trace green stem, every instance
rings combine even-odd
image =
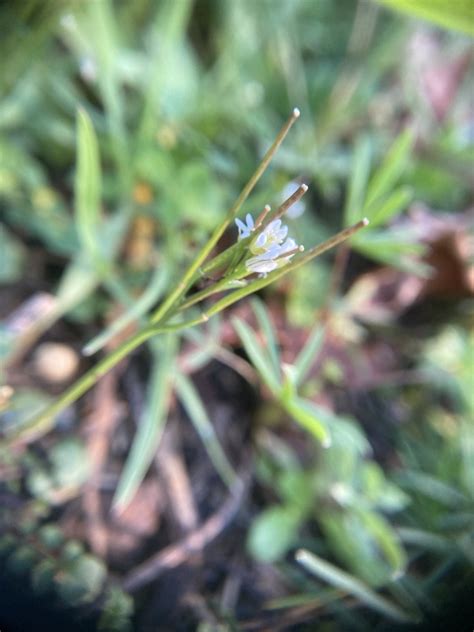
[[[7,436],[6,442],[10,444],[18,442],[29,442],[49,431],[54,425],[54,418],[86,392],[105,374],[115,366],[125,357],[146,341],[156,334],[174,332],[207,321],[207,316],[203,314],[198,317],[185,321],[160,327],[154,326],[149,326],[141,330],[96,364],[51,404],[38,414],[32,418],[29,422]]]
[[[232,304],[248,295],[265,287],[289,272],[298,268],[305,264],[312,259],[320,255],[351,237],[356,232],[368,225],[368,220],[363,219],[352,226],[341,231],[331,238],[321,244],[310,249],[304,255],[297,257],[292,261],[286,265],[272,272],[265,277],[256,279],[244,287],[236,290],[225,296],[210,307],[205,314],[208,318],[228,307]]]
[[[195,274],[209,255],[225,231],[228,225],[235,217],[243,204],[265,171],[273,157],[294,123],[300,115],[299,110],[295,109],[278,134],[275,140],[263,158],[253,175],[245,186],[234,204],[229,211],[226,218],[215,230],[208,241],[201,250],[176,287],[151,317],[151,323],[157,323],[163,320],[173,306],[186,291],[189,287]]]
[[[367,225],[368,221],[364,219],[353,226],[342,231],[322,244],[311,249],[307,253],[261,279],[257,279],[245,287],[230,293],[218,301],[205,312],[198,316],[187,320],[163,325],[151,324],[137,333],[104,358],[77,381],[49,406],[14,433],[9,434],[7,438],[7,444],[19,442],[30,441],[38,436],[47,432],[53,427],[56,416],[79,398],[122,359],[147,340],[157,334],[176,332],[205,322],[212,316],[246,296],[268,285],[288,272],[297,268],[306,263],[311,259],[349,238],[356,232]]]

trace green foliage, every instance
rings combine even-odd
[[[295,539],[301,520],[301,516],[290,506],[273,506],[259,514],[252,525],[248,540],[248,547],[250,552],[257,560],[269,563],[280,560],[294,543]]]
[[[131,325],[147,326],[147,314],[177,287],[182,271],[219,223],[292,106],[301,106],[302,117],[242,212],[257,212],[267,201],[276,207],[287,180],[304,176],[311,186],[306,211],[297,221],[289,220],[292,234],[307,247],[327,239],[338,225],[348,226],[367,215],[371,226],[350,240],[350,248],[379,264],[389,264],[422,275],[428,271],[419,258],[426,253],[412,230],[396,226],[398,217],[414,200],[455,213],[469,204],[472,154],[467,85],[454,86],[448,111],[441,119],[431,108],[425,78],[414,80],[405,19],[366,3],[297,0],[194,3],[190,1],[122,3],[107,1],[70,4],[30,1],[4,4],[0,10],[5,32],[0,48],[7,62],[1,81],[0,128],[0,281],[13,291],[14,303],[32,288],[42,287],[56,298],[55,309],[26,332],[36,340],[63,318],[91,356]],[[301,603],[331,604],[331,615],[347,628],[345,605],[364,604],[388,619],[401,620],[417,610],[413,601],[433,607],[438,602],[437,581],[452,564],[461,580],[473,572],[474,454],[472,379],[472,341],[462,326],[450,326],[420,342],[413,335],[406,356],[427,379],[420,386],[387,391],[405,417],[394,433],[391,466],[382,468],[371,456],[369,439],[355,420],[315,404],[314,399],[331,371],[333,388],[346,388],[342,363],[331,359],[315,378],[312,369],[328,332],[314,314],[329,303],[332,271],[327,259],[292,272],[291,281],[278,287],[278,297],[292,323],[308,329],[305,344],[291,365],[283,364],[271,311],[258,301],[252,301],[258,332],[237,317],[234,327],[264,389],[258,419],[276,418],[279,426],[257,428],[257,474],[273,500],[263,504],[249,531],[248,548],[256,560],[279,564],[288,585],[300,590]],[[116,510],[127,506],[154,458],[174,394],[182,405],[222,480],[230,486],[236,477],[191,374],[216,359],[236,366],[233,351],[224,347],[226,320],[217,314],[205,327],[181,332],[193,346],[181,371],[179,337],[148,345],[151,368],[139,424],[114,499]],[[66,542],[53,524],[41,527],[36,542],[1,537],[0,550],[17,573],[27,573],[38,592],[60,594],[72,604],[103,600],[102,629],[126,630],[131,614],[131,600],[107,581],[102,562],[90,556],[79,541]],[[18,454],[1,446],[7,489],[29,492],[43,517],[52,507],[80,493],[89,473],[83,443],[53,436],[46,449]],[[380,0],[384,4],[444,26],[473,34],[471,2]],[[1,436],[15,436],[52,397],[43,390],[18,387],[0,421]],[[456,62],[468,53],[470,41],[445,33],[439,39],[444,63]],[[305,546],[305,566],[320,583],[296,577],[281,560],[299,546]],[[9,363],[21,348],[21,335],[0,324],[0,357]],[[370,330],[369,336],[392,335],[401,346],[407,333],[395,325],[393,331]],[[218,265],[190,282],[210,289]],[[39,428],[38,436],[54,428],[52,416]],[[347,352],[359,360],[365,350],[347,345]],[[241,280],[233,280],[232,290],[249,293]],[[234,242],[237,231],[230,227],[222,242]],[[145,220],[149,232],[137,238],[136,228]],[[304,438],[298,450],[292,447],[293,433]],[[322,580],[335,588],[328,596],[319,586]],[[82,403],[64,417],[80,415]],[[28,355],[23,377],[31,375]]]
[[[364,216],[369,219],[369,227],[362,235],[354,236],[351,241],[352,248],[375,260],[422,274],[426,273],[426,268],[415,259],[425,251],[419,243],[416,233],[410,234],[410,229],[380,228],[385,224],[397,216],[406,208],[413,198],[413,193],[410,187],[399,184],[400,177],[408,167],[413,145],[413,133],[408,129],[398,137],[381,164],[370,179],[371,148],[367,138],[360,138],[354,152],[352,173],[345,204],[345,224],[348,225]]]
[[[87,256],[100,268],[99,233],[101,223],[100,214],[101,184],[101,175],[97,140],[91,120],[84,110],[79,110],[77,118],[77,163],[75,185],[76,224],[79,237],[80,245]]]
[[[178,373],[176,377],[175,385],[177,394],[188,414],[195,428],[198,433],[209,456],[216,470],[225,484],[230,488],[236,481],[236,475],[221,446],[217,437],[213,426],[198,392],[195,388],[190,380],[183,375]]]
[[[401,608],[382,597],[358,580],[325,561],[316,555],[304,550],[297,551],[297,561],[301,563],[307,570],[343,591],[356,597],[371,608],[380,612],[390,619],[405,623],[413,621],[413,617],[406,613]]]
[[[28,455],[26,463],[28,470],[26,482],[28,489],[32,495],[55,504],[57,499],[77,492],[89,477],[89,465],[86,451],[84,445],[77,439],[71,438],[62,440],[53,446],[49,451],[47,463],[43,463],[32,455]]]
[[[130,629],[130,620],[133,613],[133,600],[120,589],[109,582],[105,565],[102,561],[90,554],[85,553],[81,544],[73,540],[67,541],[58,527],[53,524],[44,524],[37,533],[6,535],[0,537],[0,562],[10,572],[24,579],[35,593],[47,597],[53,606],[56,602],[61,607],[76,608],[80,618],[79,605],[90,604],[93,609],[100,609],[99,629],[106,631],[125,632]]]
[[[172,387],[173,365],[175,361],[176,339],[172,336],[168,336],[163,343],[157,343],[154,349],[154,363],[150,387],[139,428],[134,438],[131,450],[124,467],[115,493],[113,503],[115,508],[118,512],[127,505],[142,481],[157,449],[165,425],[168,403]]]
[[[474,35],[474,9],[471,0],[455,0],[451,3],[447,3],[442,0],[377,0],[388,6],[404,12],[416,17],[422,18],[433,22],[448,29],[452,29]]]
[[[373,585],[380,585],[402,572],[406,564],[406,557],[396,532],[381,513],[400,511],[408,501],[408,497],[398,488],[387,480],[378,465],[367,458],[369,446],[362,432],[353,421],[336,415],[299,396],[297,390],[301,385],[322,343],[322,332],[316,326],[305,347],[296,358],[294,365],[286,368],[286,381],[270,369],[269,352],[260,345],[254,332],[242,321],[235,319],[234,325],[249,356],[273,395],[287,413],[324,447],[319,456],[318,465],[308,470],[274,464],[268,477],[280,494],[284,503],[266,510],[260,514],[251,527],[248,540],[249,549],[256,559],[275,561],[282,558],[290,548],[296,546],[298,532],[301,526],[311,516],[318,521],[333,552],[358,576]],[[265,308],[254,299],[254,309],[258,305],[257,320],[263,327],[267,343],[278,354],[276,336]],[[322,505],[326,509],[320,514],[318,510]]]
[[[307,357],[300,358],[295,367],[289,367],[284,377],[280,368],[281,364],[274,329],[264,307],[255,299],[253,304],[257,319],[263,326],[263,330],[266,336],[266,349],[261,345],[252,329],[242,320],[234,318],[233,323],[236,330],[248,355],[264,382],[277,400],[290,416],[313,435],[316,439],[324,444],[329,444],[331,440],[329,431],[310,401],[298,396],[294,381],[301,371],[307,371],[311,363],[311,359]],[[310,347],[316,351],[318,342],[311,341]]]

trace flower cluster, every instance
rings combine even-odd
[[[302,246],[298,246],[292,238],[287,238],[288,228],[280,219],[276,219],[271,222],[260,232],[256,236],[249,244],[249,250],[254,256],[246,260],[246,267],[249,272],[253,273],[257,273],[263,276],[272,271],[287,264],[291,258],[298,250],[302,250]],[[249,237],[256,229],[251,214],[247,214],[245,223],[239,219],[235,220],[239,231],[238,240]]]

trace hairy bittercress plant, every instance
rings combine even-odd
[[[273,213],[267,205],[256,221],[248,213],[245,223],[236,217],[243,204],[268,166],[271,160],[293,124],[300,115],[299,110],[295,108],[222,223],[218,226],[168,296],[150,316],[147,324],[96,364],[42,412],[7,437],[8,442],[28,442],[53,428],[55,417],[93,386],[98,380],[121,360],[143,343],[156,335],[179,331],[202,323],[242,298],[268,285],[290,271],[306,263],[313,258],[342,242],[368,223],[365,218],[303,254],[303,248],[292,239],[287,237],[288,230],[280,218],[291,206],[299,201],[309,187],[303,184]],[[219,255],[207,261],[210,254],[227,228],[234,220],[238,226],[238,241]],[[222,297],[196,315],[184,315],[189,308],[215,293],[225,293]],[[211,271],[213,280],[217,271],[220,277],[203,290],[186,295],[198,280],[209,278]]]

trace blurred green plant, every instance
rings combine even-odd
[[[442,0],[377,0],[381,3],[410,15],[431,21],[443,27],[474,35],[474,9],[471,0],[454,0],[454,2],[447,3]]]
[[[132,599],[107,579],[107,568],[100,559],[84,551],[83,544],[76,540],[66,540],[60,529],[54,524],[38,524],[30,519],[17,524],[15,534],[11,527],[8,534],[0,536],[0,558],[4,572],[10,573],[11,578],[20,579],[27,582],[34,594],[49,598],[59,609],[66,607],[76,610],[80,619],[80,607],[87,604],[99,613],[100,629],[109,632],[125,632],[130,629],[133,610]]]
[[[222,223],[217,227],[175,287],[136,333],[107,355],[42,412],[9,433],[6,442],[32,440],[48,432],[54,425],[54,418],[93,386],[97,380],[141,344],[160,334],[172,334],[204,322],[235,302],[258,290],[348,238],[368,223],[363,219],[291,261],[292,256],[301,252],[293,240],[288,239],[282,246],[288,229],[281,229],[281,236],[271,228],[281,225],[279,217],[307,191],[306,185],[302,185],[274,212],[267,206],[255,224],[249,224],[241,234],[238,242],[206,263],[215,246],[264,172],[294,122],[301,115],[296,108],[287,121]],[[109,253],[102,245],[101,232],[109,234],[110,230],[99,217],[100,171],[97,142],[91,122],[84,111],[78,113],[78,134],[77,147],[78,163],[75,192],[78,234],[82,245],[81,256],[95,272],[97,281],[102,277],[110,280],[110,264],[117,242],[109,238],[114,247]],[[145,422],[141,426],[117,490],[115,505],[119,509],[127,504],[146,472],[158,443],[166,416],[166,403],[172,355],[160,351],[156,378],[153,382],[149,407]],[[197,428],[202,428],[203,416],[196,406],[197,399],[189,384],[181,380],[178,384],[185,405],[191,411]],[[228,291],[225,295],[199,315],[176,320],[176,316],[214,294]],[[222,278],[186,299],[186,294],[193,285],[219,270]],[[218,458],[214,441],[207,445],[225,478],[228,482],[232,473],[224,463],[222,453]],[[293,407],[302,420],[311,419],[304,411],[304,405],[292,400],[288,405]],[[260,272],[258,279],[245,280],[255,272]],[[176,344],[175,338],[170,335],[166,338]]]
[[[265,341],[265,348],[260,344],[254,332],[242,320],[234,319],[234,325],[250,359],[273,396],[285,411],[323,446],[316,465],[309,470],[301,467],[296,456],[290,453],[288,448],[282,453],[275,449],[268,463],[263,462],[261,472],[263,480],[272,486],[282,500],[281,504],[269,508],[257,517],[249,533],[249,549],[257,559],[272,562],[279,560],[296,544],[300,528],[310,517],[318,522],[335,554],[347,564],[356,575],[375,586],[402,572],[405,566],[405,554],[398,541],[398,536],[380,512],[400,511],[409,499],[395,486],[387,481],[380,467],[368,458],[370,447],[364,435],[352,420],[334,414],[298,394],[321,346],[324,335],[320,323],[316,323],[307,343],[292,365],[285,365],[282,373],[275,331],[263,304],[253,300],[254,310]]]
[[[304,114],[290,144],[281,149],[261,191],[254,194],[251,208],[264,206],[269,191],[280,192],[288,180],[303,173],[312,183],[311,207],[291,227],[299,241],[309,244],[329,237],[345,207],[345,227],[367,215],[372,226],[350,240],[350,247],[370,259],[425,274],[418,257],[423,252],[411,234],[386,225],[413,200],[456,211],[470,202],[472,134],[463,98],[453,105],[444,121],[431,120],[429,134],[415,143],[409,130],[396,137],[401,126],[418,130],[416,106],[405,85],[410,69],[406,54],[407,22],[369,2],[288,0],[203,3],[187,1],[58,3],[28,1],[1,5],[2,23],[7,25],[0,49],[8,62],[0,80],[0,192],[4,225],[0,230],[0,281],[10,283],[54,286],[54,308],[36,320],[23,338],[5,324],[0,332],[1,358],[11,364],[60,318],[79,325],[89,341],[84,350],[87,355],[100,351],[131,322],[147,327],[147,315],[173,288],[186,260],[222,220],[222,210],[253,169],[256,154],[262,157],[269,137],[292,102],[301,104]],[[413,394],[405,403],[414,421],[398,430],[397,456],[402,454],[406,477],[384,471],[371,459],[363,433],[354,421],[315,406],[307,394],[318,389],[320,381],[304,382],[324,331],[314,321],[314,309],[324,307],[331,292],[329,265],[320,259],[294,271],[285,299],[288,314],[299,324],[314,327],[295,367],[281,367],[277,344],[261,349],[260,338],[243,320],[235,322],[245,349],[280,410],[330,447],[315,447],[316,463],[302,465],[276,433],[265,439],[258,462],[259,477],[279,501],[262,512],[255,555],[277,560],[296,545],[319,557],[320,578],[336,587],[330,593],[300,577],[294,582],[308,592],[291,597],[310,603],[326,600],[345,626],[344,609],[336,610],[342,592],[370,605],[374,587],[364,573],[364,561],[374,552],[376,577],[406,611],[417,611],[407,593],[419,603],[438,601],[437,578],[450,577],[449,568],[468,578],[472,555],[472,433],[465,331],[449,329],[433,340],[420,366],[433,381],[424,385],[427,400]],[[140,423],[116,493],[116,507],[125,507],[145,474],[163,429],[172,392],[179,398],[224,483],[232,485],[234,470],[216,436],[205,406],[190,377],[177,369],[175,381],[167,378],[164,358],[177,367],[179,341],[172,334],[149,340],[151,369]],[[25,456],[27,489],[48,504],[79,489],[84,476],[77,444],[70,453],[75,466],[68,477],[62,457],[40,460]],[[185,359],[192,372],[215,358],[236,359],[223,345],[220,313],[205,326],[178,333],[196,346]],[[51,401],[44,391],[19,388],[2,418],[2,432],[13,435],[31,415]],[[467,3],[396,2],[443,25],[471,29]],[[138,266],[127,253],[137,221],[145,220],[154,228]],[[371,487],[388,496],[401,489],[411,504],[392,513]],[[471,42],[444,34],[443,51],[466,51]],[[256,303],[256,316],[265,339],[271,341],[268,312]],[[328,560],[333,558],[354,574],[348,586],[340,569],[328,574]],[[409,572],[396,581],[384,580],[400,567],[407,554]],[[348,545],[353,535],[348,524],[362,535],[353,560]],[[1,454],[10,472],[19,467],[14,451]],[[50,452],[68,455],[71,445],[61,440]],[[450,401],[449,408],[429,399],[434,391]],[[119,308],[123,314],[111,322],[106,315]],[[336,377],[341,367],[334,362],[330,370]],[[119,597],[116,611],[128,612]],[[403,554],[390,541],[403,541]]]

